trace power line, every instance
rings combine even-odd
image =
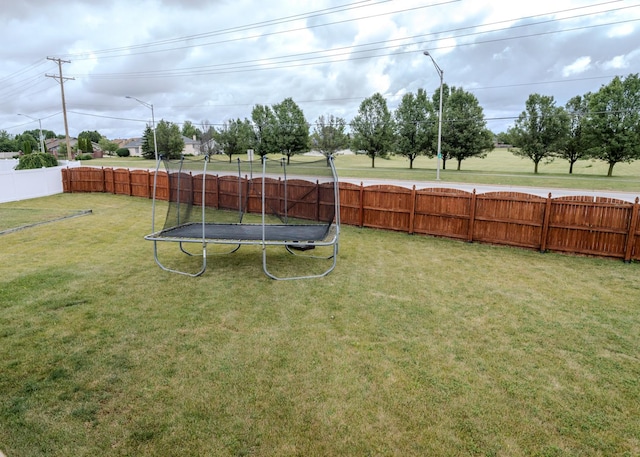
[[[337,48],[269,58],[274,63],[264,63],[265,59],[253,59],[244,61],[168,70],[160,70],[118,73],[110,73],[76,74],[77,77],[90,77],[98,79],[163,78],[209,75],[214,75],[271,70],[349,61],[368,59],[411,53],[415,50],[394,51],[383,54],[376,54],[357,57],[351,57],[355,54],[364,54],[378,51],[395,50],[399,45],[391,45],[360,50],[353,49],[397,41],[432,36],[448,32],[437,32],[411,37]],[[459,47],[503,41],[521,39],[615,25],[638,21],[639,18],[619,21],[522,35],[444,46],[440,46],[433,49],[442,49],[450,47]],[[564,21],[583,17],[591,14],[586,13],[565,18],[542,21],[538,23],[526,24],[488,31],[484,31],[448,36],[430,40],[415,41],[403,44],[404,47],[414,47],[427,45],[443,39],[453,38],[458,39],[510,30],[514,28],[527,27],[548,23]],[[608,10],[607,12],[623,10],[629,8],[637,8],[637,5]],[[459,31],[478,27],[478,26],[455,29],[450,31]],[[345,56],[350,58],[336,59],[336,57]],[[565,13],[574,9],[559,11]],[[494,25],[505,21],[485,25]],[[334,51],[345,51],[338,53]]]
[[[378,17],[401,13],[453,3],[459,2],[461,0],[446,0],[439,3],[426,5],[410,8],[365,16],[321,24],[312,25],[291,29],[266,33],[238,38],[232,38],[220,41],[188,45],[177,47],[133,53],[129,52],[108,56],[102,58],[126,57],[138,55],[172,51],[187,49],[195,47],[199,47],[216,45],[239,41],[253,40],[259,38],[324,27]],[[139,47],[151,47],[163,44],[190,40],[193,37],[181,37],[178,38],[140,45],[129,46],[121,48],[114,48],[118,51],[124,51],[138,48]],[[226,34],[230,30],[237,31],[236,29],[243,31],[252,30],[253,26],[242,26],[237,28],[203,34],[204,37]],[[79,60],[94,59],[93,55],[108,52],[106,51],[92,51],[92,52],[80,54],[76,56],[70,55],[75,60]],[[298,19],[289,19],[281,21],[274,19],[274,23],[280,24],[297,20],[302,16],[306,18],[321,16],[327,13],[322,14],[302,15],[294,16]],[[374,3],[373,5],[390,2],[392,0],[385,0]],[[369,2],[366,7],[372,6]]]

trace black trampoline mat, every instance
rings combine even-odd
[[[294,242],[319,241],[324,240],[331,225],[292,225],[278,224],[276,225],[264,225],[264,241],[289,241]],[[258,241],[263,240],[263,225],[259,224],[215,224],[209,223],[204,225],[204,239],[209,240]],[[158,234],[158,238],[187,239],[203,239],[203,223],[191,223],[163,230]]]

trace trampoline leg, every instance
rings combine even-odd
[[[154,239],[154,258],[156,263],[161,269],[169,272],[176,273],[192,277],[196,277],[202,275],[205,271],[207,266],[206,243],[203,243],[202,248],[203,249],[202,256],[202,265],[200,270],[195,273],[191,273],[175,269],[170,268],[166,266],[159,260],[158,253],[157,245],[158,241]],[[192,255],[182,249],[182,246],[179,248],[184,252],[190,255]],[[179,244],[182,245],[182,243]]]
[[[266,246],[264,245],[262,246],[263,252],[263,270],[266,275],[272,279],[277,280],[288,280],[307,279],[318,278],[326,276],[335,268],[337,261],[338,245],[337,241],[333,246],[333,254],[330,256],[325,258],[314,256],[308,256],[309,258],[322,259],[327,260],[332,259],[332,262],[328,269],[323,272],[317,274],[311,275],[304,275],[287,277],[283,277],[277,276],[269,271],[267,264],[267,259]]]

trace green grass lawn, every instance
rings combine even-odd
[[[607,177],[608,164],[600,161],[583,160],[575,163],[573,174],[568,174],[569,166],[567,161],[557,159],[550,163],[540,162],[538,175],[533,173],[533,162],[515,156],[506,149],[495,149],[484,159],[474,158],[463,161],[460,171],[456,170],[458,162],[448,161],[445,170],[441,170],[440,177],[442,181],[447,183],[516,185],[521,186],[582,189],[587,190],[604,190],[634,192],[640,192],[640,161],[616,164],[612,177]],[[371,159],[364,155],[341,155],[336,157],[336,168],[340,177],[379,179],[397,179],[415,181],[435,181],[437,164],[435,158],[420,157],[414,161],[414,169],[409,169],[409,160],[400,156],[393,156],[389,159],[376,158],[375,168],[371,168]],[[112,167],[136,167],[155,168],[155,161],[138,158],[108,158],[86,161],[85,165]]]
[[[244,247],[230,256],[210,256],[208,272],[196,279],[164,272],[153,263],[152,245],[141,238],[150,231],[150,200],[104,194],[66,194],[0,205],[13,208],[68,210],[92,209],[93,214],[0,235],[0,449],[8,456],[185,456],[390,455],[603,456],[640,454],[640,264],[552,254],[343,226],[338,265],[333,273],[323,279],[277,282],[263,275],[259,247]],[[273,251],[275,264],[289,269],[291,255]]]
[[[63,208],[35,208],[23,207],[23,204],[7,204],[0,206],[0,235],[8,232],[32,227],[36,225],[48,223],[85,214],[85,210],[67,210]]]

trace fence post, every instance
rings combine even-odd
[[[474,230],[477,199],[476,189],[474,188],[472,192],[470,205],[469,226],[468,233],[467,242],[472,243],[473,241]]]
[[[412,201],[411,205],[410,216],[409,225],[409,229],[408,233],[413,235],[414,231],[415,216],[416,200],[417,196],[416,187],[414,184],[412,188],[411,201]]]
[[[319,180],[316,180],[316,221],[320,221],[320,187]]]
[[[547,241],[549,229],[550,214],[551,212],[552,199],[551,198],[553,194],[549,193],[546,202],[541,233],[540,248],[540,252],[546,252],[547,248]]]
[[[219,175],[215,175],[215,197],[214,195],[215,203],[215,208],[217,209],[220,207],[219,200],[220,193],[219,188]]]
[[[360,184],[360,200],[359,205],[360,203],[359,226],[362,228],[364,225],[364,203],[363,199],[364,193],[364,187],[362,181]]]
[[[64,167],[63,169],[61,169],[62,178],[63,192],[69,193],[69,188],[67,180],[67,171]]]
[[[639,199],[637,196],[632,209],[632,213],[630,221],[629,228],[627,235],[627,241],[625,249],[625,255],[624,259],[625,263],[629,263],[631,260],[632,250],[635,239],[635,234],[638,220],[639,206]]]
[[[101,167],[101,192],[103,192],[104,193],[106,188],[105,177],[104,167]]]

